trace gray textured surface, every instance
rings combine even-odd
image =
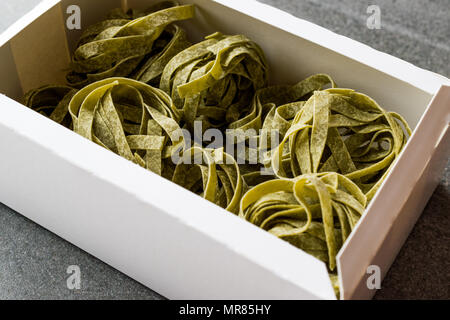
[[[0,204],[0,299],[158,299],[159,295],[141,285],[6,207]],[[450,29],[449,25],[450,11],[449,0],[386,0],[378,1],[340,0],[261,0],[267,3],[344,35],[443,75],[450,76]],[[425,210],[382,284],[382,288],[376,295],[376,299],[434,298],[449,299],[450,241],[450,196],[449,177],[450,167],[448,164],[441,181]],[[0,32],[37,4],[40,0],[1,0],[0,5]],[[66,285],[66,268],[70,265],[79,265],[82,273],[81,290],[71,292]],[[366,26],[368,4],[377,4],[381,7],[382,30],[369,30]]]

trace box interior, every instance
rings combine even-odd
[[[188,0],[181,3],[195,3],[197,7],[197,16],[195,20],[181,23],[188,31],[191,41],[198,41],[208,34],[218,31],[228,34],[245,34],[260,45],[266,54],[271,71],[271,82],[293,84],[315,73],[327,73],[342,87],[348,87],[364,93],[372,97],[385,109],[397,112],[404,116],[413,130],[425,111],[433,95],[412,85],[317,44],[287,32],[279,32],[277,28],[222,5],[208,0]],[[92,23],[98,21],[111,9],[119,7],[145,8],[154,1],[142,0],[112,0],[108,1],[70,0],[63,0],[21,31],[10,41],[0,47],[0,70],[9,76],[0,78],[0,92],[19,102],[25,92],[39,86],[54,83],[64,83],[64,77],[70,62],[70,54],[81,32],[80,30],[67,30],[65,23],[67,17],[66,8],[75,3],[81,7],[82,27],[86,27]]]

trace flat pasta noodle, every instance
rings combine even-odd
[[[72,130],[72,123],[68,108],[70,101],[77,91],[76,89],[63,85],[47,85],[29,91],[24,97],[24,104],[28,107],[58,123]]]
[[[196,146],[184,151],[181,161],[177,165],[173,173],[172,181],[176,183],[233,213],[237,214],[239,210],[239,205],[241,197],[246,188],[245,182],[240,173],[239,167],[234,158],[224,152],[223,148],[217,149],[206,149]]]
[[[165,65],[175,55],[190,45],[184,30],[173,23],[179,21],[193,18],[195,14],[194,5],[179,5],[174,1],[164,1],[153,6],[144,12],[132,10],[125,13],[118,9],[113,11],[106,20],[102,21],[87,28],[81,37],[72,58],[71,69],[66,78],[70,86],[80,88],[93,82],[112,77],[129,77],[141,81],[154,84],[158,82]]]
[[[255,164],[270,165],[268,157],[272,149],[278,145],[280,137],[282,139],[290,127],[295,116],[303,107],[306,101],[314,91],[321,90],[328,86],[333,88],[337,85],[328,75],[322,74],[316,74],[305,79],[293,85],[282,85],[268,87],[258,90],[255,94],[250,105],[245,112],[238,113],[232,118],[232,122],[228,123],[227,128],[231,130],[226,132],[227,139],[234,140],[236,144],[242,143],[246,143],[245,154],[241,156],[245,161]],[[248,142],[253,140],[253,144]]]
[[[125,78],[110,78],[89,85],[77,92],[69,103],[69,111],[73,119],[74,131],[86,138],[158,174],[165,176],[170,175],[172,163],[171,157],[184,148],[184,138],[175,116],[172,111],[173,107],[171,99],[163,91],[141,82]]]
[[[160,88],[170,95],[185,125],[189,130],[193,129],[195,121],[201,121],[204,131],[210,128],[225,128],[243,113],[248,112],[248,106],[255,91],[267,85],[267,64],[261,48],[254,42],[242,35],[224,35],[219,32],[208,36],[205,40],[186,49],[173,57],[165,67],[161,77]]]
[[[290,178],[309,173],[326,172],[338,172],[355,181],[364,192],[371,199],[404,146],[411,131],[406,122],[401,116],[384,110],[372,99],[365,95],[349,89],[332,88],[321,91],[317,91],[309,98],[295,117],[280,144],[272,154],[271,165],[278,177],[283,178]]]
[[[334,271],[336,267],[336,257],[337,253],[364,212],[367,202],[366,197],[354,182],[342,175],[334,172],[305,174],[292,179],[276,179],[261,183],[245,193],[241,200],[239,216],[318,258],[327,263],[330,271]]]

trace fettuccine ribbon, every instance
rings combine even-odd
[[[149,83],[157,82],[165,66],[172,57],[182,50],[189,46],[186,35],[184,30],[172,23],[194,17],[195,9],[193,5],[178,6],[176,2],[166,1],[152,7],[142,17],[140,13],[118,14],[117,11],[106,20],[91,26],[83,33],[73,56],[71,70],[67,77],[69,85],[79,88],[96,81],[111,77],[131,77]]]

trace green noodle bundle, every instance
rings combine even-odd
[[[237,214],[239,210],[239,205],[241,197],[246,188],[245,183],[240,173],[239,167],[234,158],[223,151],[223,148],[212,150],[204,149],[197,146],[185,151],[182,159],[175,169],[172,181],[218,205],[233,213]]]
[[[328,75],[319,74],[314,75],[291,86],[288,85],[267,87],[256,91],[251,102],[240,111],[235,113],[235,117],[231,119],[227,126],[226,130],[223,130],[227,143],[231,142],[235,145],[237,150],[233,154],[240,165],[241,169],[245,171],[243,177],[252,185],[259,181],[266,181],[268,177],[261,177],[260,171],[264,170],[263,165],[267,165],[267,155],[272,149],[278,145],[280,136],[283,137],[285,133],[288,129],[296,113],[301,109],[307,98],[316,90],[322,90],[324,86],[331,85],[333,88],[335,85],[333,81]],[[229,113],[233,112],[235,105],[230,108]],[[252,165],[245,167],[244,162]],[[267,173],[270,168],[266,168]]]
[[[315,91],[321,91],[327,86],[336,87],[335,82],[327,74],[315,74],[291,86],[274,86],[262,89],[255,96],[253,103],[264,105],[269,111],[264,119],[263,129],[268,130],[277,130],[283,138],[290,127],[295,116],[303,107],[305,103]]]
[[[184,139],[172,110],[173,108],[171,99],[162,91],[141,82],[124,78],[110,78],[89,85],[77,92],[70,102],[69,111],[72,117],[75,132],[113,152],[150,170],[161,175],[170,176],[173,166],[171,160],[172,155],[184,147]]]
[[[294,179],[275,179],[260,184],[248,191],[242,198],[239,215],[253,224],[257,225],[282,239],[328,263],[329,269],[334,270],[336,266],[335,256],[363,213],[366,205],[366,198],[357,185],[344,176],[333,172],[328,173],[308,174],[302,175]]]
[[[271,164],[278,177],[283,178],[297,177],[302,174],[325,172],[338,172],[355,181],[367,196],[371,199],[405,144],[410,130],[405,120],[399,115],[393,112],[388,112],[381,108],[374,100],[367,96],[349,89],[341,89],[334,88],[321,91],[316,91],[296,115],[279,146],[273,153]],[[402,130],[404,125],[407,134]]]
[[[171,23],[192,18],[195,13],[193,5],[178,6],[176,2],[166,1],[152,7],[145,14],[133,12],[126,14],[116,10],[108,19],[88,27],[81,37],[72,59],[71,70],[67,77],[67,81],[70,86],[79,88],[96,81],[111,77],[131,77],[144,82],[153,83],[157,82],[167,62],[180,51],[186,48],[189,44],[184,30]]]
[[[267,66],[263,52],[258,45],[243,35],[226,36],[218,33],[206,37],[206,40],[190,47],[176,55],[166,66],[161,77],[160,88],[170,95],[188,129],[193,129],[195,121],[201,121],[203,129],[228,127],[226,125],[238,119],[242,113],[248,112],[250,102],[256,90],[267,85]]]
[[[72,122],[68,110],[69,102],[77,91],[68,86],[60,85],[48,85],[29,91],[24,98],[24,104],[28,107],[60,124],[72,130]]]
[[[359,219],[363,214],[368,200],[357,185],[344,176],[334,172],[305,174],[293,179],[276,179],[261,183],[248,191],[242,198],[240,208],[239,216],[298,248],[327,263],[330,273],[330,278],[337,297],[339,295],[339,286],[336,270],[336,255],[354,228]]]

